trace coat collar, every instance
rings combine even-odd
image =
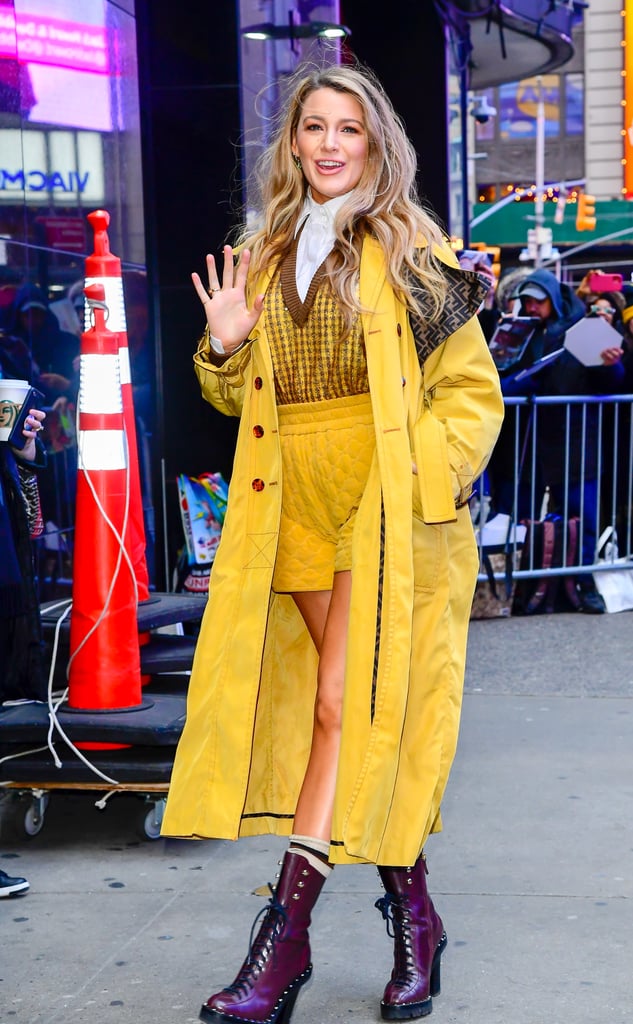
[[[448,284],[448,288],[442,312],[437,320],[432,321],[424,316],[424,311],[428,309],[430,317],[432,307],[430,298],[424,290],[414,285],[412,290],[422,310],[422,314],[410,313],[411,326],[420,363],[422,364],[437,347],[475,315],[488,290],[488,283],[474,272],[444,264],[442,268]]]
[[[432,305],[428,294],[420,287],[411,285],[422,310],[422,315],[410,312],[409,318],[420,363],[421,365],[437,347],[475,315],[487,292],[488,283],[473,272],[452,266],[445,262],[444,254],[439,252],[443,272],[449,284],[445,303],[439,318],[434,321],[430,320]],[[379,307],[383,290],[387,288],[385,259],[380,244],[373,238],[367,235],[363,244],[360,279],[360,297],[363,308],[373,310]],[[423,315],[428,310],[428,316]]]

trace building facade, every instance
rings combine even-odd
[[[574,56],[554,72],[486,89],[483,93],[498,115],[476,129],[471,202],[474,240],[514,247],[525,245],[528,230],[533,226],[537,175],[535,142],[538,92],[543,89],[545,112],[543,216],[555,247],[573,247],[590,242],[618,248],[604,257],[629,262],[626,248],[631,239],[633,184],[633,5],[632,0],[602,0],[590,3],[573,33]],[[596,229],[578,231],[577,200],[582,190],[595,198]]]

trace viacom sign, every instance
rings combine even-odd
[[[80,199],[82,203],[99,204],[105,200],[103,153],[101,136],[96,132],[52,130],[47,132],[34,130],[0,129],[0,204],[23,202],[39,204],[67,206]]]
[[[18,191],[51,192],[58,190],[81,194],[85,192],[89,182],[90,172],[85,172],[82,176],[76,171],[46,173],[40,170],[33,170],[29,171],[19,170],[14,173],[5,168],[0,167],[0,190],[5,191],[14,190]]]

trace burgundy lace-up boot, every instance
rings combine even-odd
[[[286,851],[278,882],[268,905],[255,920],[253,931],[261,914],[263,919],[256,937],[251,940],[249,953],[233,983],[210,998],[201,1008],[200,1019],[210,1024],[248,1022],[252,1024],[289,1024],[299,990],[309,979],[312,969],[308,931],[311,913],[326,878],[299,853]]]
[[[387,932],[394,940],[394,967],[381,1002],[381,1017],[386,1020],[397,1020],[418,1018],[432,1013],[432,997],[440,994],[440,962],[447,940],[440,917],[436,912],[428,892],[426,881],[427,868],[425,858],[421,855],[414,867],[378,867],[379,872],[386,894],[375,902],[387,923]]]

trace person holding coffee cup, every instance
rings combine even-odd
[[[21,401],[28,390],[28,382],[0,379],[0,704],[7,700],[20,699],[46,700],[41,627],[33,564],[33,555],[26,508],[21,488],[19,465],[40,469],[46,462],[46,454],[38,438],[46,414],[40,409],[30,408],[23,427],[24,447],[15,449],[8,441],[11,428],[20,411]]]

